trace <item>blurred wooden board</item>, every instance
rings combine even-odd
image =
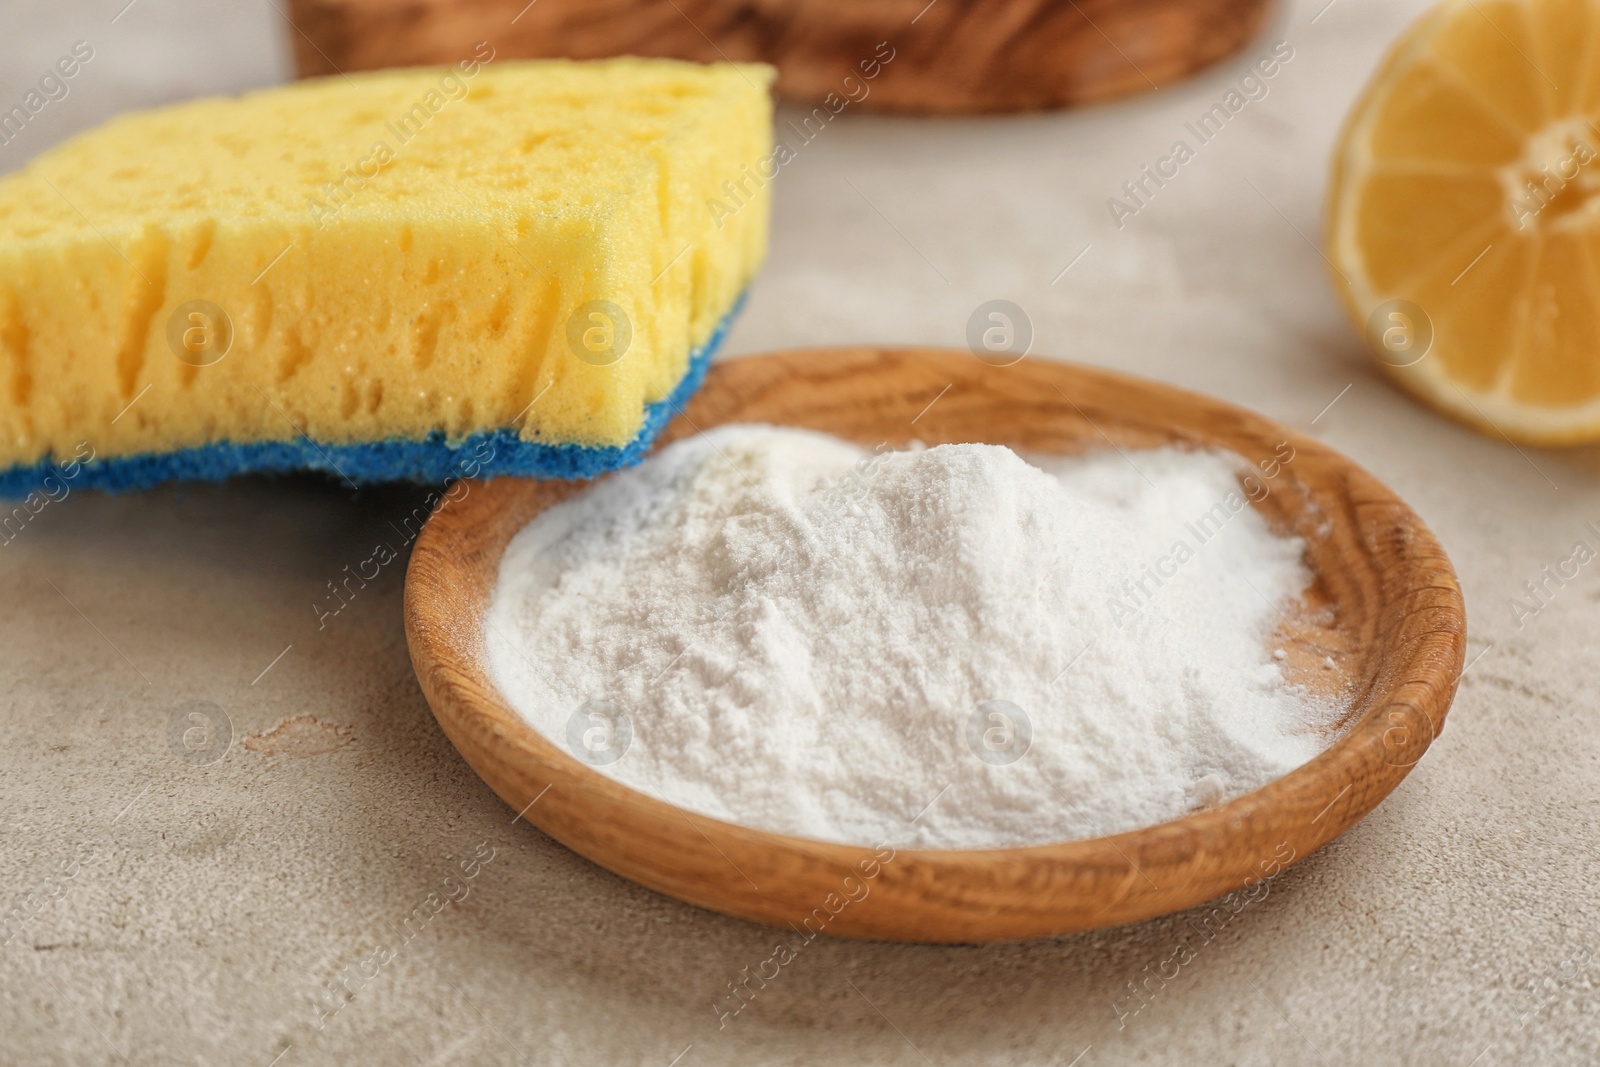
[[[796,103],[906,112],[963,113],[1037,110],[1105,100],[1163,87],[1234,53],[1257,32],[1267,7],[1265,0],[531,0],[290,0],[297,70],[302,77],[404,65],[446,64],[470,56],[479,42],[489,42],[497,59],[554,57],[595,58],[626,54],[708,61],[765,61],[779,68],[778,95]]]

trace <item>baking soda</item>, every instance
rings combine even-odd
[[[683,441],[536,517],[508,546],[487,615],[487,652],[496,685],[529,723],[604,774],[683,809],[754,827],[851,844],[976,848],[1081,839],[1156,824],[1258,787],[1307,761],[1329,743],[1340,709],[1287,683],[1272,633],[1310,581],[1300,540],[1277,536],[1247,500],[1265,472],[1233,455],[1172,449],[1025,459],[1005,447],[977,444],[873,451],[807,430],[729,425]],[[1294,457],[1288,445],[1270,460],[1273,475]]]

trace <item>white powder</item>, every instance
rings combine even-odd
[[[497,685],[529,723],[615,779],[683,808],[746,825],[845,843],[980,847],[1079,839],[1151,825],[1257,787],[1305,762],[1325,746],[1338,711],[1288,686],[1271,648],[1273,627],[1310,580],[1298,540],[1278,538],[1240,493],[1241,458],[1171,449],[1025,461],[1006,447],[966,444],[878,454],[810,431],[732,425],[684,441],[534,519],[508,546],[488,615],[488,657]]]

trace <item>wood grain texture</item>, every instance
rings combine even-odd
[[[1109,99],[1166,86],[1235,52],[1257,32],[1268,0],[1074,0],[918,0],[671,0],[514,0],[291,0],[292,44],[301,77],[384,67],[450,63],[469,57],[478,41],[489,41],[498,58],[596,58],[627,54],[697,60],[765,61],[777,66],[779,96],[797,102],[821,105],[830,93],[855,100],[855,107],[894,111],[962,113],[1045,109]],[[894,58],[865,82],[863,64],[884,58],[883,44]]]
[[[578,852],[627,878],[701,906],[776,925],[801,924],[821,908],[826,933],[882,939],[967,942],[1057,934],[1135,921],[1199,904],[1252,883],[1276,860],[1304,858],[1359,820],[1395,787],[1438,734],[1460,677],[1466,620],[1455,574],[1436,540],[1416,515],[1370,474],[1319,443],[1226,403],[1107,371],[1035,359],[996,369],[963,352],[922,349],[805,349],[716,364],[703,390],[667,430],[666,441],[736,420],[811,427],[868,445],[981,441],[1048,453],[1180,444],[1224,448],[1252,460],[1271,456],[1286,441],[1295,451],[1256,506],[1276,528],[1304,536],[1315,584],[1282,636],[1294,651],[1292,669],[1309,672],[1328,656],[1352,702],[1348,731],[1312,762],[1255,792],[1163,825],[1105,838],[1031,847],[968,851],[900,850],[865,881],[860,866],[872,850],[772,834],[702,817],[632,791],[584,764],[525,724],[502,700],[484,670],[482,620],[502,552],[512,536],[539,511],[585,486],[510,480],[479,483],[435,513],[416,543],[405,584],[405,623],[416,674],[440,724],[466,759],[513,810]],[[833,914],[830,906],[862,884],[867,894]]]

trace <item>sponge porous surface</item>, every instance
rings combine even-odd
[[[216,447],[368,445],[425,442],[447,449],[488,435],[586,474],[633,450],[736,302],[765,252],[768,185],[747,175],[771,150],[770,69],[654,60],[493,62],[482,52],[454,66],[335,77],[124,116],[47,152],[0,182],[0,470],[16,473],[92,445],[96,461]],[[727,182],[740,187],[739,207],[728,210]],[[575,462],[569,449],[592,449],[593,462]]]

